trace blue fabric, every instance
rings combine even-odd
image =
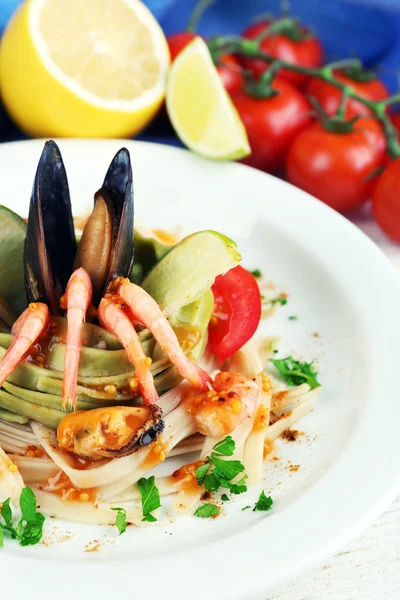
[[[291,0],[291,13],[299,17],[308,25],[312,26],[322,41],[328,60],[357,56],[368,66],[378,66],[379,74],[393,92],[398,88],[398,72],[400,65],[400,0]],[[280,14],[280,0],[216,0],[201,19],[198,30],[206,36],[222,33],[240,33],[252,18],[259,13],[270,12],[276,14]],[[196,0],[144,0],[161,24],[167,35],[185,28]],[[171,141],[171,131],[161,119],[139,138],[144,140],[150,136],[158,141]],[[20,0],[0,0],[0,31],[2,31],[16,7],[20,4]],[[0,137],[19,137],[17,133],[3,113],[0,106]]]

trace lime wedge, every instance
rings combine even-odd
[[[168,318],[174,315],[178,310],[196,300],[209,289],[218,275],[225,273],[240,262],[241,257],[237,249],[237,244],[229,238],[215,231],[205,230],[193,234],[185,238],[168,252],[163,258],[152,270],[142,283],[142,287],[156,300]]]
[[[0,297],[4,299],[13,312],[18,316],[27,305],[24,280],[24,263],[23,259],[24,243],[26,232],[26,223],[20,216],[3,206],[0,206]]]
[[[169,117],[178,136],[185,145],[192,150],[208,158],[224,160],[238,159],[250,154],[250,147],[244,126],[216,70],[205,42],[200,38],[195,38],[179,55],[172,65],[167,84],[166,101]]]

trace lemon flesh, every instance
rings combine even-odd
[[[201,38],[195,38],[179,55],[173,64],[168,78],[166,99],[168,113],[175,130],[182,142],[192,150],[209,158],[218,159],[237,159],[246,156],[251,152],[245,129],[236,110],[227,93],[213,64],[208,48]]]
[[[169,52],[162,30],[147,8],[138,0],[28,0],[15,13],[4,34],[0,49],[0,81],[2,97],[11,115],[24,130],[35,136],[102,137],[127,137],[141,130],[155,114],[164,99],[166,77],[169,66]]]

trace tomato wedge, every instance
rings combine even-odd
[[[209,327],[209,346],[219,362],[223,362],[227,358],[231,356],[243,346],[254,334],[260,321],[261,315],[261,297],[258,285],[253,275],[241,266],[237,266],[226,273],[217,277],[212,287],[215,303],[214,312]]]

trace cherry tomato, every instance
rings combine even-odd
[[[375,184],[373,173],[382,166],[384,155],[384,137],[379,125],[373,118],[362,117],[355,122],[351,133],[334,133],[326,129],[318,121],[297,136],[287,154],[286,167],[287,175],[290,182],[318,198],[338,211],[347,211],[357,207],[367,200]]]
[[[390,163],[379,178],[374,188],[372,197],[373,213],[376,221],[386,234],[395,241],[400,243],[400,157],[390,162]]]
[[[171,62],[173,62],[178,55],[197,35],[196,33],[185,31],[174,34],[167,37],[167,41],[171,57]]]
[[[253,275],[239,265],[226,273],[217,277],[212,287],[215,301],[214,314],[209,325],[209,346],[219,362],[223,362],[227,358],[231,356],[237,351],[254,335],[261,318],[261,298],[258,285]]]
[[[323,62],[323,49],[317,38],[313,35],[305,27],[301,27],[304,37],[298,41],[291,39],[288,34],[280,33],[273,34],[263,39],[259,47],[262,51],[275,57],[293,64],[305,67],[319,67]],[[256,78],[260,76],[268,66],[267,62],[257,59],[252,59],[243,57],[241,60],[242,65],[247,69],[251,70]],[[251,25],[241,34],[248,39],[253,39],[259,36],[271,23],[270,21],[263,21],[258,23]],[[303,87],[308,78],[307,76],[287,70],[283,69],[279,75],[299,87]]]
[[[216,67],[225,88],[231,94],[241,90],[243,83],[243,79],[242,68],[238,60],[232,55],[227,54],[220,57],[220,64]]]
[[[251,155],[241,161],[245,164],[269,172],[275,172],[283,167],[286,153],[295,136],[311,122],[310,105],[301,92],[288,82],[278,78],[273,81],[271,88],[278,93],[272,97],[264,99],[253,98],[244,92],[237,93],[232,95],[232,100],[239,114],[247,132],[251,149]]]
[[[393,124],[399,133],[400,133],[400,113],[395,113],[390,117]]]
[[[336,114],[340,104],[342,95],[341,90],[326,82],[317,78],[310,78],[306,91],[307,95],[315,97],[328,115],[332,116]],[[385,99],[389,94],[387,89],[383,83],[375,77],[369,81],[357,81],[341,71],[335,71],[333,76],[341,82],[348,85],[360,96],[368,100],[377,101]],[[346,99],[345,117],[350,118],[357,114],[366,116],[371,115],[371,111],[367,106],[352,98]]]

